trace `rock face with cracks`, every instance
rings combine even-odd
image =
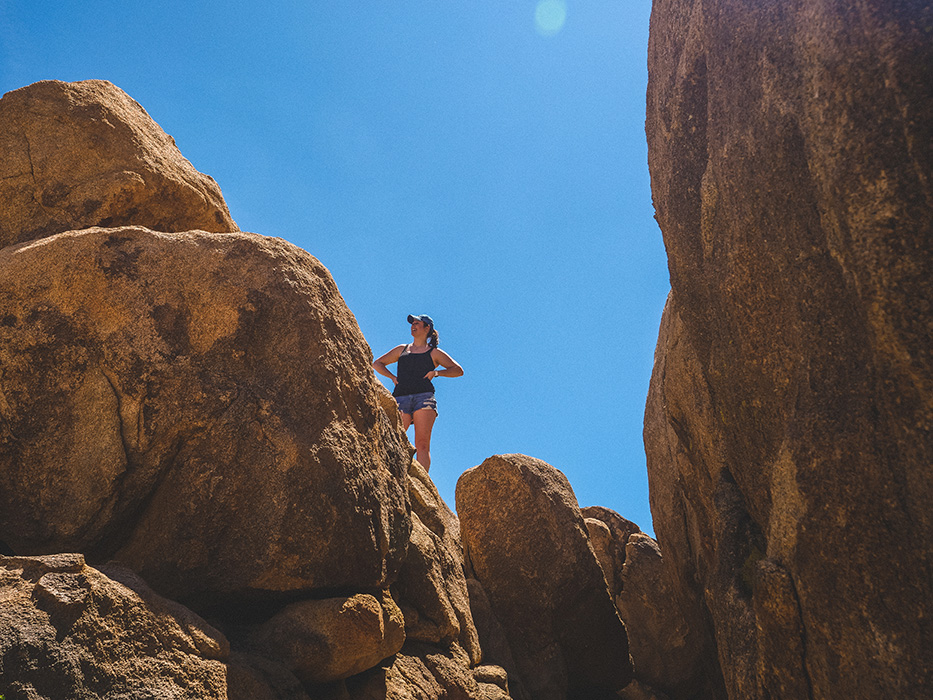
[[[180,153],[173,140],[155,123],[142,107],[117,87],[106,81],[90,80],[76,83],[44,81],[7,93],[0,101],[0,247],[73,229],[138,225],[161,231],[176,232],[198,229],[213,232],[237,231],[216,182],[196,170]]]
[[[669,258],[672,290],[662,323],[646,412],[645,437],[655,527],[664,556],[678,573],[674,599],[705,625],[709,648],[716,648],[730,699],[919,697],[933,694],[933,396],[933,194],[929,175],[933,170],[932,8],[929,3],[762,2],[715,0],[656,0],[651,19],[647,129],[653,198]]]
[[[103,567],[103,571],[87,566],[81,554],[62,554],[45,557],[0,557],[0,694],[9,699],[26,697],[38,700],[95,697],[160,697],[196,700],[227,698],[225,662],[230,650],[226,639],[192,612],[156,594],[132,572],[116,567]]]
[[[715,650],[704,646],[704,620],[689,616],[690,609],[676,604],[676,574],[663,557],[656,541],[640,531],[638,526],[610,509],[598,506],[591,506],[582,509],[590,539],[627,632],[636,683],[627,687],[623,695],[626,700],[634,700],[656,692],[670,700],[686,700],[715,697],[722,687]]]
[[[45,83],[7,94],[0,104],[0,401],[0,550],[18,555],[0,559],[0,694],[8,698],[119,697],[227,698],[231,700],[510,700],[612,699],[632,676],[625,631],[611,600],[627,580],[625,538],[639,529],[607,509],[590,509],[585,522],[563,474],[542,462],[519,455],[491,458],[462,480],[471,561],[464,553],[460,522],[412,455],[393,399],[371,375],[371,353],[327,270],[312,256],[284,241],[236,231],[214,182],[196,172],[140,106],[107,82]],[[507,502],[519,516],[510,520],[501,506]]]
[[[319,589],[381,587],[392,581],[406,552],[410,526],[404,482],[410,455],[378,403],[367,346],[326,269],[310,255],[285,241],[250,234],[158,233],[137,227],[64,233],[0,250],[0,362],[3,374],[0,417],[0,538],[17,554],[77,550],[99,559],[113,557],[131,567],[162,593],[190,601]]]
[[[442,499],[427,472],[416,460],[409,469],[408,483],[412,513],[412,529],[408,552],[397,581],[393,587],[406,621],[406,632],[410,640],[448,645],[456,641],[467,653],[472,664],[478,663],[482,655],[478,635],[474,624],[464,567],[459,520]]]
[[[461,475],[456,488],[457,508],[461,521],[461,533],[470,566],[488,595],[492,610],[506,633],[522,684],[534,700],[569,698],[611,698],[630,681],[632,672],[625,629],[614,607],[600,566],[588,539],[584,521],[571,488],[563,474],[546,463],[523,455],[503,455],[490,458]]]

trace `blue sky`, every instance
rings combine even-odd
[[[437,323],[442,345],[467,371],[461,379],[438,381],[439,416],[432,446],[432,476],[451,507],[458,475],[495,453],[520,452],[543,459],[566,473],[581,505],[609,506],[651,532],[641,423],[660,317],[669,284],[663,244],[651,207],[644,127],[649,0],[538,0],[301,2],[82,0],[0,0],[0,93],[43,79],[109,79],[141,103],[198,169],[216,178],[240,229],[285,238],[315,255],[329,268],[376,356],[408,340],[407,313],[430,313]]]

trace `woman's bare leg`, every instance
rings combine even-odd
[[[419,463],[428,471],[430,467],[430,447],[432,428],[438,414],[432,408],[424,408],[414,412],[413,417],[413,421],[415,428],[415,441],[416,457]]]
[[[403,426],[403,430],[406,431],[412,423],[412,414],[402,413],[401,414]]]

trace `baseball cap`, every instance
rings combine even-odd
[[[408,314],[407,319],[408,323],[412,323],[413,321],[418,320],[422,321],[424,324],[432,326],[434,325],[432,318],[426,314]]]

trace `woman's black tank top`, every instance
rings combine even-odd
[[[430,379],[425,379],[426,374],[435,369],[435,364],[431,356],[431,350],[423,353],[413,353],[409,352],[400,356],[398,360],[398,382],[393,391],[393,397],[436,391]]]

